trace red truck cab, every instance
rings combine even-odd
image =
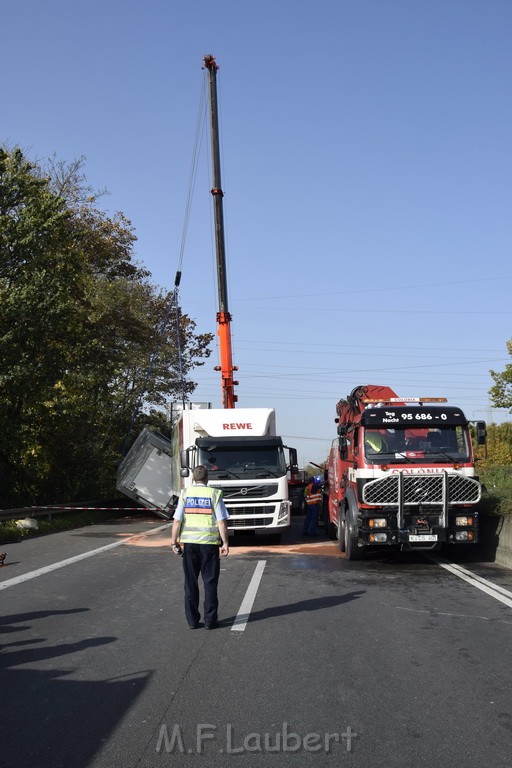
[[[445,398],[400,398],[388,387],[368,385],[358,387],[345,399],[337,404],[338,437],[333,441],[328,462],[328,478],[329,498],[325,516],[325,528],[330,536],[338,538],[340,548],[348,559],[361,559],[367,550],[387,548],[437,550],[445,543],[472,544],[478,541],[478,505],[481,495],[481,486],[475,474],[474,456],[468,421],[459,407],[445,405]],[[485,443],[485,423],[477,422],[477,440]]]

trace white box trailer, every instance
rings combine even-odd
[[[179,458],[175,457],[172,443],[165,436],[145,428],[138,437],[123,460],[118,470],[116,486],[117,490],[142,505],[154,509],[157,514],[167,519],[172,517],[180,484],[180,477]]]
[[[276,435],[275,410],[263,408],[247,409],[187,409],[182,412],[173,430],[172,440],[144,430],[119,468],[117,490],[150,507],[163,516],[170,516],[182,488],[191,482],[191,470],[199,464],[204,464],[209,470],[209,485],[221,489],[230,515],[228,531],[274,534],[275,539],[289,527],[291,505],[288,493],[288,470],[295,474],[297,461],[295,449],[283,445],[282,438]]]

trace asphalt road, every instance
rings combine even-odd
[[[334,765],[411,767],[436,765],[465,768],[509,767],[512,750],[512,673],[511,669],[512,571],[468,557],[462,566],[480,582],[463,571],[455,573],[420,555],[374,556],[364,562],[347,562],[325,537],[307,540],[300,536],[300,518],[294,518],[292,530],[278,547],[239,539],[222,565],[220,592],[222,626],[215,631],[189,630],[183,615],[181,560],[169,552],[169,528],[142,535],[162,526],[162,520],[122,520],[4,546],[7,566],[0,568],[0,763],[3,768],[150,768],[175,764],[186,766],[240,764],[254,766],[287,765]],[[242,603],[254,599],[246,625],[239,614]],[[48,571],[50,567],[96,550],[100,551]]]

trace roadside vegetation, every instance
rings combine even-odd
[[[508,422],[498,425],[492,424],[488,425],[487,446],[477,450],[479,475],[487,490],[484,495],[483,504],[484,510],[496,514],[507,516],[512,515],[512,423]],[[512,414],[512,363],[508,363],[502,372],[489,371],[495,383],[489,391],[491,406],[499,408],[507,408]],[[508,340],[507,345],[507,351],[512,357],[512,340]]]
[[[507,516],[512,514],[512,423],[508,422],[498,425],[492,424],[488,425],[487,446],[477,448],[477,472],[486,489],[483,495],[481,507],[482,511],[492,514]]]
[[[481,511],[496,515],[507,516],[512,516],[512,466],[497,466],[487,469],[481,469],[479,472],[480,479],[485,487],[485,491],[482,496]]]
[[[136,235],[131,224],[121,212],[110,215],[98,206],[101,194],[89,188],[83,173],[83,159],[69,164],[51,160],[44,164],[28,161],[20,149],[0,149],[0,426],[0,509],[113,497],[116,473],[129,430],[132,442],[144,425],[166,431],[166,403],[189,396],[196,387],[190,373],[208,357],[213,334],[195,334],[195,322],[170,301],[174,296],[151,284],[149,272],[135,260]]]

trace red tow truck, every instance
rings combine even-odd
[[[328,501],[324,513],[325,530],[330,537],[338,539],[340,549],[349,560],[363,559],[367,551],[380,549],[437,550],[444,544],[475,544],[478,540],[478,503],[481,497],[481,486],[475,474],[474,456],[468,421],[459,407],[445,405],[446,398],[400,397],[388,386],[364,385],[357,387],[336,405],[338,434],[331,447],[328,464]],[[475,422],[476,441],[480,446],[486,442],[486,422]]]

